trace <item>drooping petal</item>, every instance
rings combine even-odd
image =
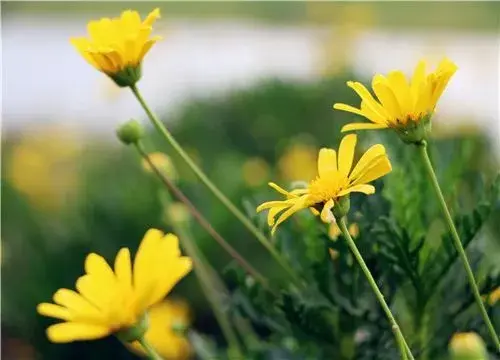
[[[331,211],[335,204],[333,199],[329,199],[324,205],[321,211],[320,216],[321,220],[326,223],[328,223],[332,222],[333,219],[332,218],[333,216]]]
[[[320,177],[329,177],[334,176],[337,171],[337,159],[335,150],[327,148],[322,148],[319,153],[318,160],[318,173]]]
[[[78,340],[93,340],[105,337],[110,334],[110,329],[106,326],[91,324],[72,322],[66,322],[57,324],[47,327],[47,336],[51,342],[58,343],[63,343],[72,342]]]
[[[344,137],[343,138],[339,147],[338,162],[339,169],[337,170],[343,175],[348,176],[351,169],[354,157],[354,153],[357,140],[357,136],[355,134],[351,134]]]
[[[295,203],[291,207],[281,214],[271,230],[271,234],[274,234],[277,228],[280,224],[291,216],[295,213],[307,207],[306,205],[305,207],[305,201],[304,197],[299,198],[295,199]]]

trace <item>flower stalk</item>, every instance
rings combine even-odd
[[[141,345],[151,360],[163,360],[162,358],[145,338],[145,336],[141,336],[141,337],[136,340],[141,344]]]
[[[407,359],[414,360],[414,358],[401,330],[391,311],[384,298],[384,296],[377,285],[371,273],[350,234],[349,233],[346,223],[345,216],[337,219],[340,228],[347,242],[348,246],[356,259],[368,281],[390,323],[398,345],[404,346],[405,351],[408,357],[406,358],[402,357],[403,360]]]
[[[240,344],[235,332],[232,327],[226,312],[223,308],[220,295],[222,292],[220,288],[220,281],[214,276],[215,272],[210,265],[206,261],[188,232],[184,225],[171,219],[173,227],[177,233],[187,253],[193,259],[194,265],[194,270],[200,285],[214,313],[214,315],[227,342],[228,346],[228,352],[229,358],[243,359],[243,355]],[[169,194],[167,194],[167,202],[172,200]]]
[[[482,317],[487,327],[489,333],[495,345],[498,352],[500,352],[500,340],[489,317],[480,294],[473,272],[462,244],[451,215],[447,206],[437,178],[427,151],[427,143],[425,140],[417,145],[419,153],[421,156],[425,166],[427,174],[435,192],[446,222],[451,233],[451,238],[466,271],[467,277],[475,299],[480,311]]]
[[[134,145],[140,156],[146,161],[157,176],[170,192],[180,201],[185,205],[193,217],[214,239],[246,272],[252,276],[264,286],[269,289],[268,280],[261,274],[240,255],[210,224],[206,218],[198,211],[194,205],[186,196],[154,163],[150,158],[143,145],[141,142],[136,142]]]
[[[268,251],[272,256],[276,260],[289,276],[294,283],[300,286],[300,279],[287,262],[268,240],[244,214],[227,198],[195,163],[173,136],[151,110],[142,96],[136,85],[133,85],[129,87],[139,102],[154,126],[181,157],[202,182],[227,209],[245,226]]]

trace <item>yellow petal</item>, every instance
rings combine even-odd
[[[361,172],[363,172],[366,167],[370,165],[375,159],[386,154],[386,151],[384,146],[380,144],[375,144],[368,149],[362,156],[354,168],[349,177],[350,180],[354,179],[360,176]]]
[[[94,67],[98,69],[100,69],[99,65],[89,53],[90,48],[91,46],[89,41],[85,38],[71,38],[70,40],[71,44],[75,47],[83,58]]]
[[[164,299],[167,294],[172,290],[174,286],[188,274],[192,269],[192,260],[188,257],[181,257],[171,261],[169,264],[159,264],[159,278],[154,290],[150,295],[146,303],[145,307],[148,308]]]
[[[355,134],[351,134],[344,137],[341,142],[339,149],[339,154],[338,163],[339,167],[338,171],[343,175],[348,176],[351,169],[354,157],[354,153],[357,140],[357,136]]]
[[[114,265],[116,277],[121,287],[126,294],[125,296],[131,296],[132,286],[132,266],[131,261],[130,252],[128,248],[122,248],[118,253],[115,260],[115,267]]]
[[[72,290],[66,289],[60,289],[54,294],[53,298],[54,302],[68,309],[75,317],[82,318],[94,319],[97,321],[102,319],[102,315],[97,307],[92,304],[85,298],[76,292]]]
[[[426,63],[424,60],[420,60],[415,69],[412,77],[410,86],[411,88],[411,94],[413,102],[413,106],[417,106],[416,105],[418,99],[418,96],[420,92],[420,88],[422,83],[425,79],[425,73]]]
[[[152,26],[157,19],[161,17],[160,10],[159,8],[155,8],[154,10],[150,12],[146,18],[143,23],[144,26]]]
[[[341,132],[353,131],[358,130],[363,130],[380,129],[384,129],[388,127],[388,126],[384,124],[364,123],[353,123],[343,126]]]
[[[269,182],[268,185],[276,191],[283,195],[288,196],[289,196],[290,192],[287,191],[278,185],[272,182]]]
[[[277,214],[286,209],[291,206],[287,204],[287,205],[276,206],[269,209],[267,220],[268,226],[272,227],[275,223],[275,218],[277,215]]]
[[[389,116],[389,120],[393,122],[396,119],[402,119],[402,113],[397,100],[392,90],[388,84],[387,79],[381,75],[376,75],[373,79],[372,83],[372,87],[376,95],[381,102],[384,108]]]
[[[443,59],[438,68],[436,73],[438,77],[437,80],[437,84],[432,94],[431,100],[434,108],[435,107],[444,90],[449,82],[451,78],[457,70],[458,68],[454,63],[447,59]]]
[[[339,192],[338,196],[343,196],[353,192],[360,192],[369,195],[374,193],[376,188],[372,185],[366,184],[359,184],[350,187],[347,189],[343,190]]]
[[[154,44],[161,39],[160,35],[155,37],[145,42],[141,49],[140,49],[139,53],[137,57],[138,62],[141,62]]]
[[[66,308],[61,306],[49,303],[42,303],[37,306],[37,312],[41,315],[49,317],[51,317],[63,320],[69,320],[71,319],[71,315],[70,311]]]
[[[151,229],[147,231],[142,240],[134,260],[134,266],[133,281],[135,290],[139,293],[142,293],[150,290],[151,282],[151,277],[150,275],[151,271],[150,267],[151,261],[154,261],[158,249],[163,236],[163,232],[156,229]]]
[[[332,215],[331,210],[334,206],[335,204],[333,199],[329,199],[324,205],[322,210],[321,211],[320,217],[323,222],[328,223],[332,222]]]
[[[276,207],[286,207],[290,206],[290,202],[287,200],[278,200],[276,201],[272,201],[266,202],[258,206],[256,211],[259,212],[264,210],[269,209]]]
[[[93,275],[99,278],[103,281],[110,286],[112,286],[115,284],[116,280],[114,273],[109,265],[103,257],[94,253],[92,253],[87,256],[85,261],[85,265],[84,265],[86,273]]]
[[[391,171],[392,169],[390,162],[386,155],[384,155],[379,157],[372,162],[362,171],[360,176],[354,180],[351,184],[353,185],[362,184],[368,183],[385,175]]]
[[[320,177],[325,177],[334,176],[337,171],[337,159],[335,150],[327,148],[322,148],[319,153],[318,160],[318,173]]]
[[[73,322],[66,322],[53,325],[47,328],[47,336],[51,342],[58,343],[65,343],[80,340],[93,340],[105,337],[110,334],[110,329],[107,327],[98,325]]]
[[[402,114],[409,114],[413,112],[413,104],[410,91],[410,87],[406,78],[404,74],[400,71],[393,71],[388,74],[388,81],[391,88],[397,100],[401,110]]]
[[[302,210],[306,207],[304,203],[305,202],[303,198],[294,199],[295,203],[289,209],[282,213],[276,222],[271,231],[271,234],[274,234],[277,228],[280,224],[291,216],[298,211]]]
[[[372,95],[366,88],[362,83],[349,81],[347,84],[350,87],[358,94],[367,107],[373,112],[378,114],[381,118],[386,118],[388,114],[387,114],[385,109],[381,105]]]

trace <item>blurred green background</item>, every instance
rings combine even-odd
[[[434,61],[447,54],[460,68],[443,99],[434,123],[433,143],[445,150],[437,152],[437,162],[451,179],[464,170],[490,175],[498,169],[499,137],[498,98],[498,43],[500,3],[492,2],[200,2],[73,2],[2,2],[3,37],[2,230],[1,258],[2,276],[2,354],[7,359],[64,359],[133,358],[115,339],[67,345],[49,345],[43,330],[51,321],[35,314],[36,303],[49,300],[56,288],[71,287],[82,272],[84,256],[94,251],[111,260],[122,245],[134,249],[149,226],[169,229],[158,193],[158,181],[142,168],[137,155],[114,139],[114,128],[133,115],[148,124],[132,97],[82,61],[68,43],[68,37],[84,35],[87,20],[114,15],[129,7],[145,13],[159,6],[163,15],[156,28],[165,39],[156,45],[144,63],[144,79],[139,83],[162,119],[208,175],[240,207],[264,226],[254,215],[255,204],[272,197],[265,183],[272,180],[285,185],[293,181],[310,180],[315,174],[316,153],[321,146],[338,147],[341,126],[354,117],[331,110],[336,101],[357,104],[357,100],[344,81],[355,78],[367,82],[374,73],[400,67],[408,71],[422,56]],[[280,277],[268,255],[205,189],[174,155],[178,183],[219,232],[270,278]],[[215,322],[192,274],[176,287],[173,296],[187,300],[194,314],[194,328],[204,333],[219,336]],[[194,223],[192,232],[213,266],[222,272],[231,259]],[[370,133],[363,136],[364,146],[383,139],[396,159],[400,157],[399,143],[391,136]],[[170,151],[151,129],[146,143],[149,151]],[[461,189],[471,185],[465,177],[456,186]]]

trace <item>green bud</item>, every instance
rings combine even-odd
[[[334,206],[332,210],[333,214],[337,220],[341,220],[340,219],[348,214],[350,207],[350,200],[349,195],[347,195],[337,199]]]
[[[432,114],[428,114],[419,120],[415,121],[409,120],[406,125],[394,128],[400,137],[405,143],[410,144],[419,144],[428,139],[429,134],[430,136],[432,126],[431,117]]]
[[[136,143],[142,138],[144,134],[144,130],[141,124],[136,120],[130,120],[122,125],[117,129],[116,133],[118,137],[123,143],[127,145]]]
[[[140,79],[142,74],[140,65],[136,66],[138,67],[133,67],[129,66],[118,72],[113,74],[107,74],[119,87],[130,87],[136,84]]]
[[[487,360],[488,358],[486,347],[483,340],[477,333],[473,332],[468,332],[466,333],[458,333],[454,334],[450,342],[449,347],[451,358],[453,360]]]
[[[149,327],[149,321],[146,313],[138,322],[137,324],[129,328],[118,331],[115,335],[119,340],[125,343],[131,343],[140,339],[144,336],[147,331]]]

